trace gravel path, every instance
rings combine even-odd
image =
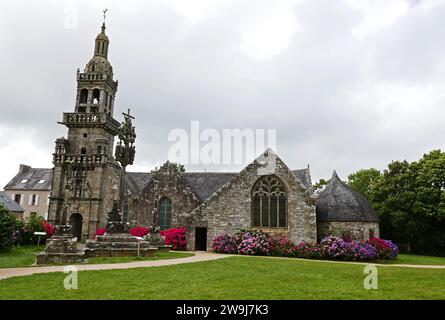
[[[164,266],[188,263],[207,261],[228,257],[230,255],[225,255],[206,252],[195,252],[193,256],[184,258],[149,261],[139,261],[124,263],[100,264],[76,264],[78,271],[95,270],[125,269],[147,267],[153,267]],[[17,276],[25,276],[40,273],[63,272],[65,266],[46,266],[44,267],[34,267],[12,268],[8,268],[0,269],[0,280]]]

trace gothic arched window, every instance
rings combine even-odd
[[[161,199],[159,209],[159,225],[161,229],[167,229],[171,227],[171,223],[172,217],[171,213],[172,211],[172,205],[171,200],[165,197]]]
[[[255,184],[252,191],[253,227],[270,227],[275,228],[287,226],[287,195],[285,186],[275,175],[268,175],[260,178]]]

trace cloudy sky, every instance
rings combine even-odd
[[[362,168],[375,167],[382,170],[390,160],[415,160],[431,149],[445,149],[445,0],[222,0],[60,1],[2,0],[0,6],[0,63],[2,74],[0,78],[0,186],[4,186],[16,173],[20,163],[41,167],[50,167],[55,138],[66,135],[66,128],[58,124],[64,112],[73,112],[76,86],[75,74],[92,56],[95,37],[100,29],[102,9],[108,8],[107,33],[111,40],[109,55],[119,85],[114,116],[120,120],[121,112],[130,106],[137,118],[136,163],[129,171],[148,171],[164,162],[172,145],[167,138],[171,129],[182,128],[189,131],[191,120],[199,120],[201,128],[277,129],[277,152],[291,168],[311,167],[313,180],[330,177],[333,168],[344,178],[350,173]],[[187,170],[229,171],[238,170],[243,166],[206,165],[188,165]]]

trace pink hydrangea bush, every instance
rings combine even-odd
[[[272,255],[274,251],[275,247],[275,242],[273,238],[269,234],[259,231],[242,231],[235,235],[239,240],[237,248],[239,254],[248,255]]]
[[[237,247],[238,247],[237,240],[234,236],[224,234],[222,235],[217,236],[213,239],[212,246],[212,250],[216,252],[217,253],[223,253],[227,254],[236,253],[238,252]]]
[[[131,229],[130,228],[130,233],[132,236],[139,237],[143,237],[149,233],[149,229],[146,227],[142,226],[138,226]]]
[[[322,247],[315,243],[301,242],[294,247],[295,252],[295,256],[299,258],[310,259],[323,259],[324,257],[324,253]]]
[[[275,256],[292,257],[296,257],[297,251],[293,242],[287,238],[283,237],[279,238],[275,240],[275,245],[273,255]]]
[[[165,243],[166,245],[170,245],[172,246],[172,250],[186,250],[187,245],[186,234],[186,228],[184,227],[182,228],[172,228],[164,230],[161,231],[160,234],[165,237]]]

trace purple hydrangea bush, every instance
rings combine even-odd
[[[399,253],[399,249],[397,245],[395,244],[390,240],[385,240],[391,249],[392,252],[391,253],[387,258],[390,259],[396,259]]]
[[[349,243],[348,258],[344,260],[360,261],[364,261],[375,260],[378,258],[378,253],[376,249],[371,245],[367,243],[361,242],[357,242],[353,241]]]
[[[334,236],[325,237],[320,243],[321,248],[322,246],[323,256],[335,260],[347,260],[350,256],[351,252],[350,251],[350,247],[353,242],[346,242],[342,239]]]
[[[247,255],[266,255],[303,258],[308,259],[321,259],[351,261],[369,261],[381,258],[381,249],[377,244],[385,243],[391,252],[385,255],[386,258],[393,259],[397,257],[398,249],[396,245],[389,240],[377,239],[380,241],[369,241],[365,242],[351,241],[347,242],[340,238],[333,236],[329,236],[325,238],[319,243],[314,243],[302,242],[296,245],[289,239],[282,237],[275,239],[268,234],[260,231],[254,231],[242,230],[233,235],[222,234],[213,239],[212,247],[215,252],[222,253],[229,253]]]

